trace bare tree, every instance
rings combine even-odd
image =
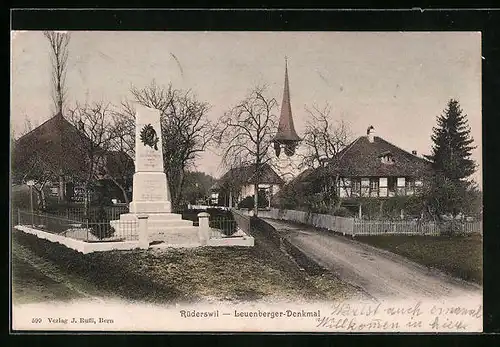
[[[346,147],[351,142],[352,136],[351,132],[347,123],[341,119],[334,119],[331,106],[327,104],[321,108],[314,104],[311,108],[306,108],[308,115],[302,143],[302,151],[297,152],[297,156],[301,159],[299,166],[302,169],[310,169],[314,170],[314,174],[309,177],[314,177],[315,182],[314,185],[318,185],[322,187],[319,192],[321,203],[327,205],[339,200],[337,194],[337,189],[339,182],[342,178],[338,173],[333,176],[328,168],[340,151]]]
[[[14,180],[20,183],[24,183],[31,179],[34,183],[33,187],[37,195],[38,208],[46,209],[46,202],[45,189],[47,184],[55,180],[59,175],[60,164],[58,154],[54,149],[50,141],[41,141],[38,136],[25,136],[33,130],[32,122],[26,117],[23,131],[17,139],[11,138],[12,144],[11,158],[12,172]]]
[[[266,96],[266,87],[259,86],[250,91],[246,98],[223,115],[219,121],[220,127],[217,138],[220,146],[224,149],[222,155],[222,163],[227,168],[235,168],[235,160],[238,166],[249,165],[253,166],[254,173],[252,177],[252,183],[254,186],[254,215],[258,215],[258,188],[263,172],[264,164],[269,163],[271,159],[270,147],[272,146],[272,140],[277,128],[277,118],[274,111],[277,107],[277,103],[275,99]]]
[[[64,103],[65,103],[67,95],[67,91],[65,83],[66,81],[66,76],[68,55],[69,51],[68,48],[70,40],[70,34],[68,33],[49,31],[44,31],[44,35],[49,42],[51,51],[50,57],[52,66],[52,89],[53,87],[52,95],[53,101],[56,109],[56,113],[62,112]]]
[[[307,120],[302,143],[305,152],[297,154],[302,158],[302,168],[316,168],[333,159],[344,147],[348,145],[352,137],[349,127],[344,120],[334,120],[331,114],[331,106],[326,104],[322,109],[315,105],[311,108],[305,108],[309,116]]]
[[[25,144],[16,144],[16,149],[12,154],[12,169],[14,179],[19,182],[25,182],[31,179],[34,183],[33,187],[36,193],[38,207],[42,210],[46,208],[46,199],[45,190],[47,183],[51,182],[58,177],[58,172],[55,171],[51,161],[46,158],[42,151],[32,151],[32,147]]]
[[[181,201],[183,187],[185,183],[185,174],[194,164],[200,153],[204,151],[214,139],[214,124],[206,117],[210,107],[208,103],[200,101],[189,91],[173,89],[172,85],[164,86],[159,85],[153,80],[149,85],[143,88],[132,87],[131,92],[135,102],[147,107],[158,109],[161,113],[160,119],[162,131],[163,157],[165,170],[168,178],[173,208],[178,208]],[[124,129],[128,129],[128,134],[126,131],[122,132],[123,142],[127,144],[129,152],[133,152],[135,145],[135,110],[131,102],[123,101],[119,111],[115,112]]]
[[[90,193],[96,180],[103,177],[106,173],[106,159],[116,137],[116,133],[114,129],[113,119],[109,104],[98,102],[99,103],[79,105],[68,111],[68,119],[79,131],[79,137],[76,141],[77,145],[84,156],[85,166],[84,172],[81,172],[80,177],[83,180],[85,189],[85,211],[88,212],[90,201]]]

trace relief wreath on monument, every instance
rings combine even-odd
[[[142,129],[140,133],[140,138],[142,143],[146,146],[156,149],[154,150],[158,150],[157,144],[159,140],[159,139],[155,130],[151,124],[146,124]]]

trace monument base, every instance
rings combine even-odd
[[[160,213],[171,213],[171,201],[132,201],[129,205],[129,212],[139,214]]]
[[[199,228],[193,225],[192,221],[182,219],[182,215],[171,213],[139,213],[142,215],[148,215],[147,230],[149,242],[164,242],[167,246],[170,245],[178,247],[182,246],[191,247],[195,245],[200,245],[199,235],[198,234]],[[119,220],[110,221],[110,225],[115,229],[114,237],[121,237],[127,239],[139,239],[138,213],[127,213],[121,215]]]

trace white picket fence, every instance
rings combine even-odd
[[[272,209],[268,210],[259,210],[259,217],[267,218],[290,221],[309,225],[345,234],[352,235],[354,226],[354,218],[343,217],[323,214],[310,213],[302,211],[292,210],[287,210]]]
[[[388,235],[392,234],[407,235],[423,235],[436,236],[440,235],[442,226],[434,222],[412,221],[385,221],[363,220],[354,218],[312,213],[294,210],[287,210],[271,209],[269,210],[259,210],[259,217],[273,219],[290,221],[305,224],[352,236],[360,235]],[[482,222],[478,221],[468,222],[455,221],[455,226],[459,227],[462,233],[482,233]]]
[[[411,235],[429,235],[436,236],[440,234],[440,229],[439,225],[433,222],[403,221],[370,221],[355,219],[354,224],[354,235],[383,235],[388,234]]]

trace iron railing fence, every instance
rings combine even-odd
[[[235,210],[231,210],[230,214],[223,216],[215,216],[209,219],[209,225],[210,228],[209,233],[209,238],[215,238],[239,237],[250,234],[250,217],[242,214]]]
[[[17,215],[18,225],[29,226],[33,227],[33,228],[55,234],[63,234],[68,230],[72,228],[82,228],[82,222],[77,220],[73,220],[50,215],[37,213],[28,211],[18,210]]]
[[[247,214],[241,212],[235,209],[232,209],[231,212],[233,217],[236,222],[239,229],[241,229],[244,233],[249,234],[251,233],[251,217]]]
[[[138,222],[134,220],[116,220],[111,223],[108,221],[99,221],[79,220],[69,219],[47,214],[32,213],[28,211],[17,210],[17,225],[29,226],[35,229],[54,234],[70,238],[88,242],[133,241],[138,240]]]
[[[85,241],[90,242],[130,241],[138,241],[139,235],[138,221],[134,220],[115,220],[110,223],[109,221],[88,221],[89,238]]]
[[[68,208],[51,212],[48,214],[60,216],[64,218],[82,221],[85,221],[87,217],[89,220],[103,221],[107,221],[116,220],[120,219],[120,215],[129,212],[128,206],[109,206],[99,207],[93,206],[88,209],[88,215],[86,215],[85,207],[76,207]]]
[[[209,228],[210,226],[209,234],[210,238],[214,238],[229,237],[233,236],[238,231],[238,227],[237,223],[232,216],[215,216],[209,220]]]

